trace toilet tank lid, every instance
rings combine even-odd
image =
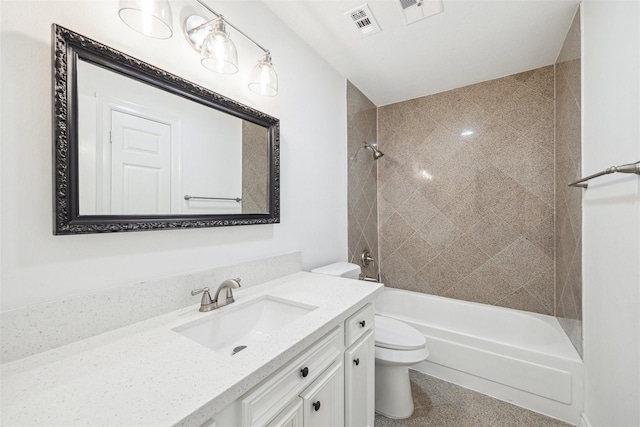
[[[378,347],[400,350],[414,350],[422,348],[426,346],[426,340],[423,334],[411,326],[398,320],[378,315],[375,315],[375,345]]]
[[[361,271],[360,266],[356,264],[345,262],[339,262],[316,268],[311,270],[312,273],[315,273],[333,276],[342,277],[353,277],[358,275]]]

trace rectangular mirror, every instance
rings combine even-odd
[[[279,223],[279,120],[61,27],[53,25],[54,49],[54,234],[69,234],[158,229]]]

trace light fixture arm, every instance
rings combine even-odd
[[[193,0],[216,17],[214,19],[206,18],[198,14],[186,16],[182,24],[183,34],[192,48],[200,54],[202,66],[214,72],[222,74],[234,74],[238,72],[238,57],[236,47],[226,29],[227,25],[263,52],[263,56],[257,62],[249,74],[248,88],[254,93],[265,96],[275,96],[278,92],[278,78],[272,62],[270,51],[258,43],[237,27],[228,21],[220,14],[213,10],[202,0]],[[168,38],[172,36],[171,9],[167,0],[119,0],[119,14],[124,23],[139,33],[156,38]],[[151,21],[156,25],[146,25]]]
[[[214,11],[201,0],[194,0],[199,4],[206,9],[211,13],[216,16],[216,19],[206,22],[190,30],[188,33],[192,34],[205,28],[213,24],[217,18],[223,17],[222,15]],[[264,52],[269,54],[269,50],[265,48],[258,43],[242,31],[237,27],[224,18],[225,24],[231,27],[249,41]]]

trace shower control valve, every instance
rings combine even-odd
[[[371,255],[369,251],[370,250],[364,250],[361,256],[362,266],[367,267],[371,264],[375,265],[375,260]]]

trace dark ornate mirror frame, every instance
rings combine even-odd
[[[53,133],[54,163],[53,167],[54,199],[54,231],[55,235],[211,227],[279,223],[280,211],[279,148],[279,120],[186,80],[57,25],[53,23]],[[77,63],[80,59],[212,108],[264,127],[268,129],[268,159],[269,165],[268,188],[268,212],[257,214],[191,215],[79,215],[78,125]]]

